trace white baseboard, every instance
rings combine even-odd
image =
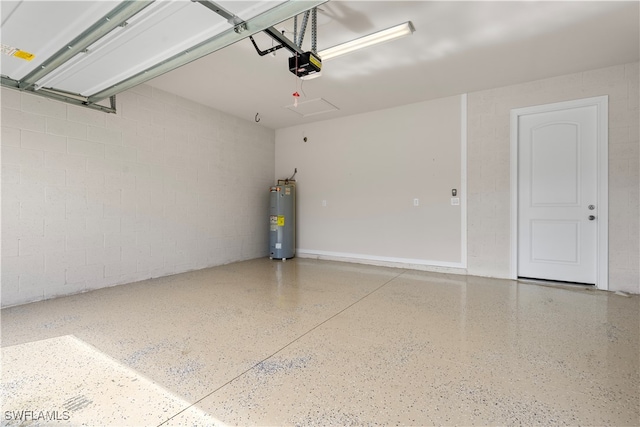
[[[410,269],[415,270],[436,272],[467,275],[467,271],[465,267],[462,263],[457,263],[427,260],[376,256],[358,254],[302,249],[296,249],[296,256],[303,258],[348,262],[379,266]]]

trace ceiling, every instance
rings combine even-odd
[[[187,98],[247,120],[254,120],[257,113],[261,125],[275,129],[454,95],[635,61],[640,57],[640,2],[548,1],[505,2],[411,1],[348,1],[332,0],[318,7],[318,46],[319,50],[410,20],[417,29],[413,35],[323,62],[322,77],[302,82],[288,71],[288,51],[281,49],[274,55],[258,56],[250,40],[246,39],[147,82],[152,86]],[[339,110],[302,117],[292,106],[294,91],[301,93],[300,103],[321,98]],[[256,40],[261,49],[271,48],[273,41],[262,33]],[[292,38],[292,20],[275,26]],[[310,50],[310,29],[308,29],[303,48]]]

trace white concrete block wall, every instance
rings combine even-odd
[[[239,119],[168,93],[144,85],[117,96],[118,115],[102,113],[3,88],[1,94],[2,234],[1,305],[6,306],[268,255],[268,189],[274,177],[274,132],[249,121]]]
[[[506,278],[509,274],[510,246],[510,155],[509,116],[510,109],[604,95],[609,95],[609,289],[640,293],[640,214],[638,201],[640,192],[639,164],[640,160],[639,127],[639,65],[638,62],[468,94],[468,274]]]

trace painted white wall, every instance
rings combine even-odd
[[[268,191],[274,176],[274,131],[156,89],[143,85],[117,96],[118,115],[102,113],[3,88],[2,94],[2,189],[2,275],[1,289],[2,307],[11,305],[268,255],[267,221]]]
[[[304,256],[437,270],[439,266],[459,263],[460,234],[465,227],[460,221],[459,211],[447,206],[450,188],[460,187],[459,151],[460,111],[456,108],[457,98],[447,98],[377,112],[282,129],[276,131],[276,178],[289,176],[295,167],[299,168],[298,246]],[[466,227],[467,269],[449,270],[479,276],[508,278],[510,269],[510,110],[516,108],[604,95],[609,96],[609,289],[640,293],[640,214],[639,67],[637,62],[468,94],[467,123],[467,162],[468,202]],[[421,207],[415,210],[411,205],[412,198],[420,198]],[[327,207],[321,207],[322,200],[327,200]]]
[[[338,259],[349,259],[372,263],[402,263],[417,266],[463,267],[461,218],[464,205],[451,206],[451,190],[455,188],[461,197],[461,98],[456,96],[363,114],[276,130],[276,178],[288,178],[297,167],[298,226],[297,237],[298,255]],[[418,199],[419,206],[414,206],[414,199]]]
[[[510,263],[510,167],[509,113],[510,109],[605,95],[609,98],[609,289],[640,293],[640,267],[639,196],[640,190],[639,165],[640,161],[639,136],[639,66],[637,62],[616,66],[468,94],[468,273],[473,275],[508,278]]]

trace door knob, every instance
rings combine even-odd
[[[591,215],[587,218],[591,221],[593,221],[596,217],[593,215]]]

